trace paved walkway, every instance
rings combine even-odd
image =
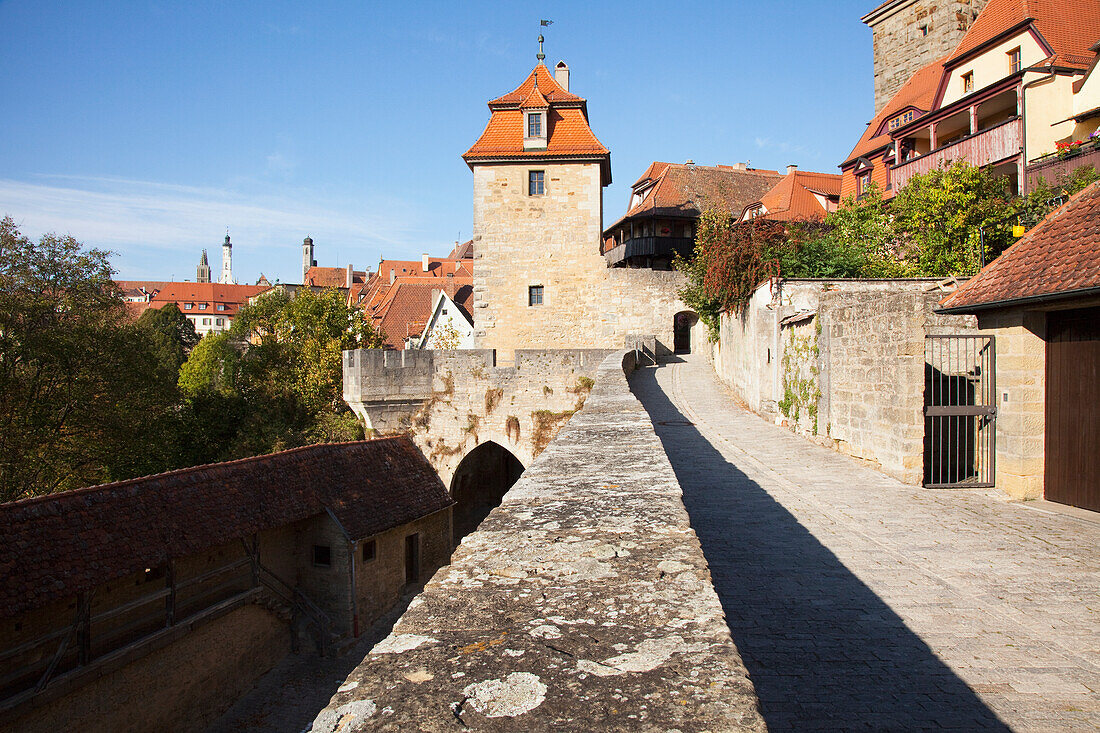
[[[768,725],[773,730],[859,730],[986,729],[1042,731],[1100,730],[1100,523],[1008,502],[997,491],[933,491],[902,484],[768,423],[738,407],[718,383],[709,364],[696,356],[686,361],[636,372],[631,387],[650,413],[683,488],[684,499],[704,549],[732,633],[755,684]]]

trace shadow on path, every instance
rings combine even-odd
[[[708,563],[733,637],[753,681],[770,730],[921,730],[925,729],[1002,730],[1009,729],[948,666],[877,596],[762,487],[725,459],[671,402],[657,382],[655,368],[645,368],[631,377],[632,390],[648,411],[684,492],[684,501]]]

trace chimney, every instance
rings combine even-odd
[[[787,174],[790,174],[796,171],[798,167],[796,164],[788,164],[787,169]]]
[[[429,255],[425,252],[422,256],[422,271],[426,273],[429,271]]]
[[[569,91],[569,79],[570,73],[569,68],[564,61],[559,60],[555,67],[554,74],[556,82],[567,92]]]
[[[389,281],[391,285],[394,283],[396,276],[395,272],[395,268],[391,268],[390,271],[389,277]]]
[[[345,287],[349,289],[352,287],[353,281],[353,265],[348,263],[346,270],[346,283]]]
[[[747,164],[743,162],[739,162],[734,165],[732,169],[742,171],[747,170]]]

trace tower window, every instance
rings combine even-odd
[[[528,137],[540,137],[543,135],[542,128],[542,121],[541,114],[537,113],[528,113]]]
[[[529,287],[529,306],[539,306],[543,304],[543,285],[533,285]]]
[[[542,195],[545,193],[544,180],[544,171],[538,170],[529,171],[529,195]]]

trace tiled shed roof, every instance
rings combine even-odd
[[[1051,61],[1060,66],[1086,69],[1094,58],[1089,48],[1100,39],[1100,0],[990,0],[946,62],[949,65],[1009,30],[1029,20],[1053,49]]]
[[[1050,215],[964,285],[940,303],[940,308],[954,312],[968,312],[1043,297],[1065,297],[1092,291],[1100,295],[1100,182],[1096,182],[1074,196],[1064,205]]]
[[[306,272],[304,285],[314,286],[343,288],[347,287],[347,268],[335,267],[325,267],[313,266]],[[353,270],[353,284],[365,283],[370,274],[370,272]]]
[[[107,582],[271,528],[282,526],[330,510],[353,539],[365,538],[454,504],[433,469],[409,438],[402,436],[363,442],[317,445],[231,462],[194,467],[163,474],[0,505],[0,525],[4,528],[0,551],[0,617],[10,617]]]
[[[777,171],[754,169],[737,169],[731,166],[700,166],[692,164],[672,164],[655,162],[638,182],[652,176],[657,180],[641,202],[629,209],[624,219],[641,215],[697,217],[710,206],[718,206],[738,214],[747,205],[754,202],[775,186],[782,176]]]

